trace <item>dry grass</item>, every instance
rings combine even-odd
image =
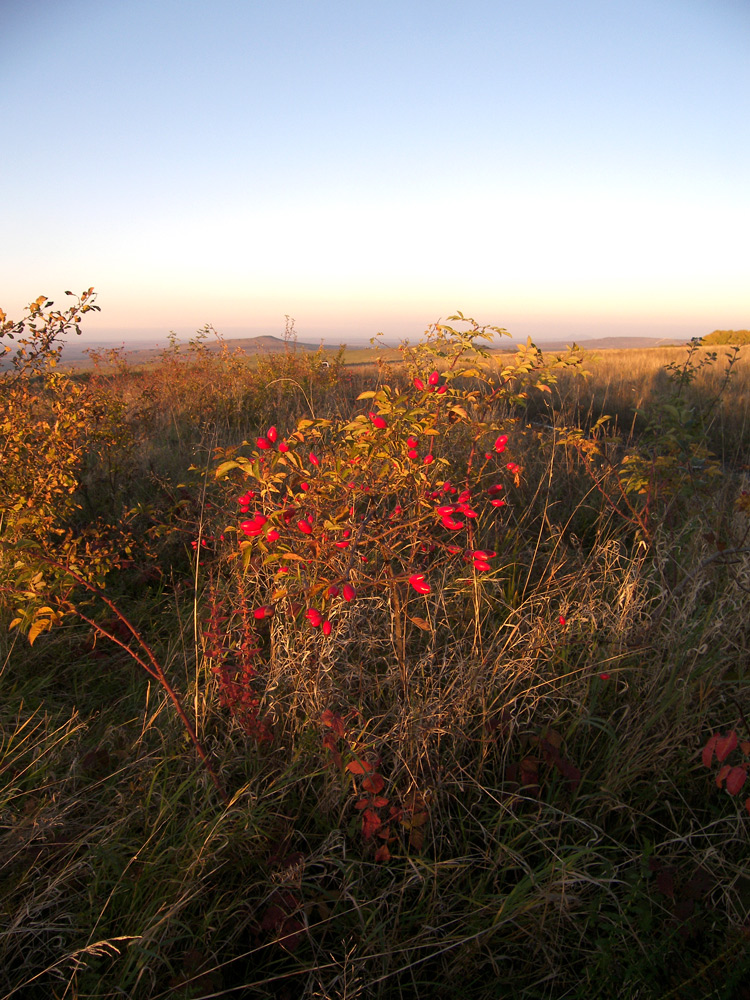
[[[739,801],[719,792],[698,757],[708,733],[744,724],[750,656],[746,606],[750,575],[746,513],[735,502],[744,483],[729,474],[716,481],[708,500],[685,499],[679,517],[651,512],[649,539],[612,510],[606,490],[593,482],[580,455],[541,423],[589,426],[605,411],[615,414],[623,438],[632,432],[634,410],[664,397],[664,364],[685,357],[680,349],[603,353],[588,384],[561,379],[553,420],[543,408],[512,415],[513,458],[525,471],[506,515],[481,541],[498,552],[497,569],[485,576],[445,571],[429,599],[397,605],[386,590],[364,593],[328,641],[277,616],[265,636],[256,687],[274,739],[258,745],[222,707],[203,640],[210,587],[222,597],[226,634],[240,641],[239,607],[262,600],[260,577],[194,565],[187,531],[217,534],[227,516],[226,497],[187,477],[187,466],[217,443],[266,425],[281,406],[288,422],[312,400],[320,414],[350,414],[370,374],[275,373],[288,381],[259,387],[238,370],[222,398],[213,369],[193,365],[180,388],[166,371],[139,379],[108,374],[107,391],[124,393],[136,442],[129,474],[117,479],[122,507],[139,503],[157,576],[112,582],[109,592],[152,645],[189,707],[231,800],[222,805],[162,695],[134,670],[127,656],[75,625],[40,638],[33,648],[4,638],[0,728],[0,1000],[11,998],[322,998],[460,997],[482,1000],[612,996],[648,998],[740,997],[749,968],[744,937],[750,912],[746,867],[750,822]],[[342,714],[362,749],[379,758],[389,800],[405,808],[418,795],[426,805],[423,844],[398,825],[390,862],[380,864],[363,838],[352,774],[331,764],[320,719],[325,708]],[[747,347],[717,412],[717,456],[728,467],[747,443]],[[711,399],[721,386],[705,369],[693,388],[697,400]],[[292,943],[273,914],[278,907],[301,925]],[[716,547],[719,530],[726,533],[731,558]],[[116,503],[98,479],[101,505]]]
[[[666,365],[682,365],[686,355],[685,347],[668,347],[631,350],[606,350],[585,358],[585,365],[592,377],[585,381],[561,374],[554,409],[565,420],[576,426],[589,426],[602,414],[610,414],[619,433],[630,437],[643,425],[638,423],[637,411],[646,410],[669,391]],[[724,385],[724,375],[729,348],[699,348],[697,360],[707,359],[712,352],[718,355],[716,364],[703,367],[687,391],[687,398],[697,407],[707,407],[714,399],[718,399],[710,431],[710,440],[716,450],[735,460],[740,460],[750,432],[750,347],[739,348],[737,363],[730,381]]]

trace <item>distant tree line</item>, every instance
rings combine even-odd
[[[703,344],[738,345],[750,344],[750,330],[716,330],[703,338]]]

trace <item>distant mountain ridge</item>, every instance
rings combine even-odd
[[[250,354],[261,353],[277,353],[288,349],[292,351],[315,352],[321,345],[308,342],[291,341],[287,343],[281,338],[270,335],[262,335],[253,337],[224,338],[222,342],[216,340],[206,340],[202,342],[203,348],[212,353],[218,351],[223,343],[232,351],[239,350]],[[135,363],[142,363],[155,360],[167,350],[166,345],[151,347],[135,342],[130,345],[121,342],[82,342],[76,339],[68,342],[64,348],[62,361],[69,363],[85,361],[89,350],[106,353],[107,351],[124,347],[128,360]],[[182,351],[189,351],[189,341],[179,341],[179,346]],[[325,350],[339,349],[337,344],[335,348],[324,345]]]
[[[321,345],[308,342],[292,341],[287,342],[281,338],[271,335],[262,335],[248,338],[227,338],[226,343],[234,348],[239,347],[244,350],[263,351],[273,352],[287,350],[293,351],[297,349],[308,351],[317,351]],[[216,347],[215,341],[205,345],[209,347]]]
[[[575,338],[547,340],[541,338],[533,340],[543,352],[564,352],[575,342],[585,351],[640,349],[682,345],[688,341],[678,339],[630,336],[610,336],[576,341]],[[157,361],[165,351],[167,346],[147,346],[142,342],[120,343],[110,342],[81,342],[77,338],[66,344],[62,359],[64,363],[79,365],[88,361],[87,351],[91,350],[106,353],[107,351],[124,347],[128,361],[135,364]],[[320,343],[297,341],[286,342],[280,337],[269,335],[247,337],[226,337],[223,342],[230,351],[238,350],[248,354],[278,353],[287,350],[305,352],[315,352],[321,347]],[[491,349],[500,353],[514,352],[517,346],[526,343],[519,338],[505,339],[496,342]],[[215,340],[205,340],[203,344],[204,349],[212,353],[220,349],[221,343]],[[335,345],[323,343],[323,350],[328,351],[338,350],[340,343],[337,337]],[[187,340],[180,342],[181,350],[188,351],[189,345]],[[367,345],[352,344],[352,349],[366,350]],[[0,358],[0,368],[5,366]]]

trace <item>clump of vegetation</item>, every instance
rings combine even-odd
[[[203,330],[186,352],[171,344],[160,367],[133,372],[123,356],[94,358],[93,370],[78,379],[54,371],[60,340],[94,301],[90,291],[65,315],[40,299],[18,325],[3,319],[5,336],[24,331],[26,361],[9,369],[0,418],[6,432],[0,570],[4,697],[0,709],[0,898],[6,919],[0,935],[0,997],[373,997],[737,996],[750,970],[746,951],[749,733],[747,704],[750,501],[747,476],[713,431],[743,363],[735,353],[711,383],[718,364],[697,346],[663,364],[659,390],[641,401],[626,431],[595,406],[597,366],[586,413],[566,405],[584,367],[580,351],[548,360],[531,343],[500,367],[481,345],[500,331],[458,314],[403,349],[404,367],[352,372],[343,363],[296,353],[289,326],[286,351],[254,367],[227,348],[208,355]]]
[[[703,344],[730,345],[745,345],[750,344],[750,330],[716,330],[702,338]]]

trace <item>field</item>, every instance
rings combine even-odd
[[[750,996],[748,602],[750,587],[750,348],[693,347],[543,356],[533,350],[485,358],[474,350],[484,330],[458,320],[391,358],[289,350],[249,361],[225,344],[210,352],[202,338],[141,367],[114,351],[66,374],[54,365],[56,346],[95,305],[88,293],[65,313],[40,300],[22,321],[0,327],[16,361],[1,372],[4,482],[0,489],[0,905],[0,1000],[7,998],[453,998],[740,998]]]

